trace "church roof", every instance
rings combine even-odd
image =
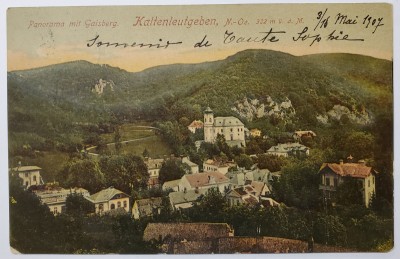
[[[231,116],[227,117],[216,117],[214,120],[214,126],[220,126],[224,127],[235,126],[244,126],[244,125],[238,118]]]

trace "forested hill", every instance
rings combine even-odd
[[[106,65],[93,64],[85,61],[76,61],[39,68],[8,73],[8,106],[10,134],[21,132],[28,132],[44,138],[69,134],[76,124],[115,120],[121,121],[177,119],[184,117],[198,120],[206,106],[211,106],[218,115],[233,115],[241,117],[245,122],[255,118],[271,116],[284,120],[288,119],[297,127],[309,127],[319,123],[328,123],[334,118],[339,119],[343,116],[360,124],[367,123],[381,114],[392,116],[392,62],[358,55],[346,54],[321,54],[297,57],[285,53],[265,50],[245,50],[220,61],[197,64],[178,64],[161,66],[134,73]],[[282,111],[289,106],[290,111]],[[290,118],[285,118],[287,112]]]

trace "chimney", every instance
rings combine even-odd
[[[358,163],[360,165],[364,165],[365,166],[366,165],[366,161],[362,159],[363,160],[359,160]]]
[[[340,159],[339,162],[340,165],[343,165],[343,159]]]

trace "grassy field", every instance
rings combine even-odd
[[[138,124],[125,124],[120,127],[121,137],[121,141],[133,140],[138,139],[142,139],[126,143],[122,143],[121,153],[126,154],[132,154],[140,156],[142,155],[144,150],[147,149],[149,153],[152,158],[161,157],[165,155],[169,156],[172,152],[168,145],[162,140],[160,136],[156,135],[154,130],[150,129],[141,128],[136,125]],[[109,134],[104,134],[100,137],[107,143],[112,143],[114,140],[114,134],[113,133]],[[107,147],[111,152],[115,152],[115,148],[113,144]],[[96,152],[95,148],[89,152],[97,153]]]
[[[161,157],[165,155],[170,155],[172,151],[171,150],[168,146],[168,145],[164,143],[160,136],[156,135],[153,136],[153,137],[142,140],[141,140],[134,142],[127,143],[122,146],[121,152],[125,154],[132,154],[140,156],[142,155],[144,150],[146,149],[149,151],[150,157],[154,158]]]
[[[34,165],[38,166],[42,168],[41,175],[43,178],[45,182],[51,182],[55,180],[55,177],[59,170],[62,168],[63,164],[67,162],[69,158],[69,155],[65,153],[56,151],[54,152],[42,152],[35,158],[24,157],[23,161],[23,165]]]
[[[145,129],[137,127],[135,124],[125,124],[121,126],[120,131],[121,137],[121,141],[129,140],[134,139],[146,137],[155,135],[154,134],[154,130],[149,129]],[[110,143],[114,142],[114,133],[110,133],[106,134],[102,134],[101,137],[105,142],[106,143]]]

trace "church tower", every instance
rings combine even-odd
[[[204,141],[207,142],[212,143],[214,140],[213,128],[214,120],[214,116],[213,112],[210,107],[206,107],[208,108],[204,111]]]

